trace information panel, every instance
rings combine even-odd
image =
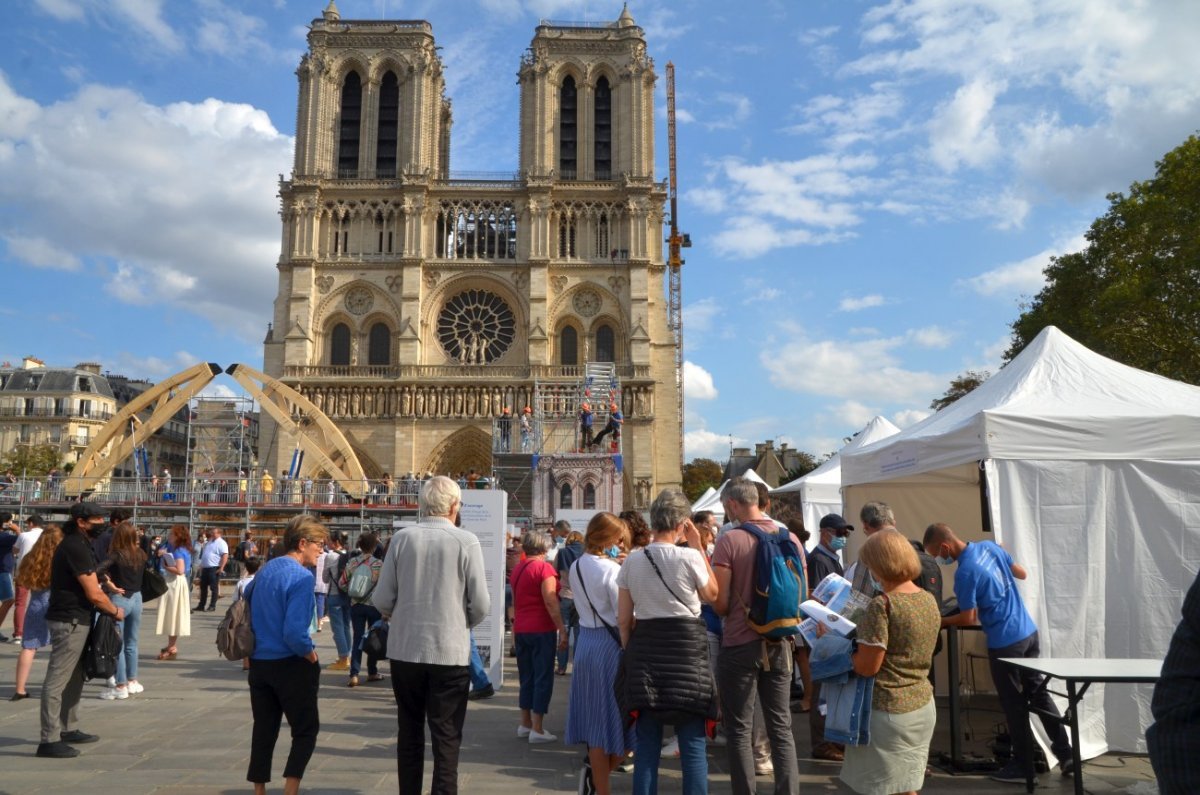
[[[508,494],[499,490],[475,490],[463,489],[460,516],[461,527],[473,533],[479,538],[485,566],[488,590],[491,600],[491,609],[487,617],[473,631],[473,637],[493,686],[498,689],[503,684],[503,653],[505,601],[505,554]]]

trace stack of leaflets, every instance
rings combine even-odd
[[[867,595],[854,591],[851,582],[837,574],[829,574],[812,590],[811,599],[800,604],[800,609],[809,617],[799,625],[799,632],[810,646],[816,642],[818,624],[843,637],[848,637],[856,628],[870,601]]]

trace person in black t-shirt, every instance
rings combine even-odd
[[[844,576],[844,569],[838,554],[845,546],[848,535],[855,529],[839,514],[828,514],[819,521],[820,541],[807,558],[808,587],[813,590],[829,573]],[[812,745],[811,756],[815,759],[830,761],[844,761],[844,746],[837,743],[826,741],[824,736],[825,718],[819,707],[820,682],[812,682],[809,717],[810,733]]]
[[[112,603],[101,589],[96,573],[96,562],[88,539],[101,532],[105,524],[104,510],[92,502],[78,502],[71,506],[70,519],[63,527],[63,540],[56,551],[51,566],[49,605],[46,618],[50,632],[52,649],[41,696],[41,736],[36,756],[51,758],[67,758],[77,756],[80,752],[72,745],[96,742],[99,738],[76,729],[78,707],[84,681],[83,651],[90,628],[93,609],[112,616],[119,622],[124,618],[123,610]]]

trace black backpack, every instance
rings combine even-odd
[[[921,568],[920,574],[912,582],[924,590],[928,591],[935,598],[940,613],[943,607],[943,579],[941,568],[936,559],[927,553],[919,542],[909,540],[917,554]]]
[[[123,651],[123,643],[114,618],[107,614],[99,614],[90,629],[83,653],[84,675],[87,680],[106,679],[115,676],[118,656]]]

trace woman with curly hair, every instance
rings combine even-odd
[[[631,545],[628,551],[646,547],[651,543],[653,536],[650,528],[642,514],[637,511],[627,510],[620,513],[619,517],[629,529]]]
[[[159,651],[158,660],[174,660],[177,656],[177,639],[181,636],[190,636],[190,607],[187,576],[191,563],[191,540],[187,526],[177,524],[170,528],[168,542],[159,547],[158,553],[168,588],[159,601],[156,634],[168,636],[168,645]]]
[[[63,537],[61,527],[55,524],[48,524],[31,550],[22,559],[16,579],[18,585],[29,590],[30,596],[26,611],[20,652],[16,663],[15,691],[10,700],[17,701],[28,697],[26,687],[36,650],[50,643],[50,635],[46,615],[49,602],[50,568],[54,554]]]

